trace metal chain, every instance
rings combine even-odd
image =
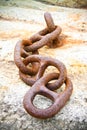
[[[59,36],[61,32],[61,28],[59,26],[55,26],[53,20],[51,16],[47,11],[44,15],[44,16],[47,26],[46,28],[42,30],[30,37],[30,38],[26,40],[22,40],[18,42],[17,43],[15,47],[14,54],[14,60],[16,64],[19,69],[19,74],[21,79],[27,84],[31,86],[32,86],[29,91],[25,94],[23,102],[25,110],[31,115],[37,118],[45,119],[54,116],[65,104],[69,99],[72,93],[73,87],[71,80],[67,77],[67,72],[66,68],[64,64],[58,60],[54,59],[50,57],[44,57],[40,55],[39,54],[38,49],[39,49],[45,45],[49,47],[54,47],[58,46],[59,42]],[[45,109],[40,109],[34,106],[33,101],[35,97],[38,94],[42,95],[52,100],[53,102],[53,104],[49,107]],[[55,66],[58,72],[53,72],[48,74],[44,74],[48,66]],[[56,90],[62,86],[64,83],[66,87],[64,91],[59,94],[53,90]],[[52,80],[56,80],[55,81],[51,83]]]

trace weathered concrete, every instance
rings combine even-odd
[[[87,128],[87,15],[87,11],[82,9],[71,9],[58,7],[50,6],[44,8],[44,11],[42,10],[29,9],[14,7],[5,7],[1,6],[0,9],[0,130],[4,129],[9,130],[51,130],[49,129],[56,130],[86,130]],[[69,101],[63,109],[56,115],[52,118],[45,120],[40,120],[30,116],[26,112],[23,107],[22,101],[25,94],[29,89],[30,87],[23,82],[21,80],[19,77],[18,70],[15,64],[14,63],[14,48],[17,41],[22,38],[27,38],[33,34],[44,28],[46,24],[45,23],[43,16],[44,12],[49,11],[51,13],[56,24],[61,26],[62,28],[62,35],[61,33],[62,38],[63,46],[59,48],[54,49],[50,49],[46,47],[44,47],[40,50],[40,54],[44,55],[45,56],[50,56],[60,60],[66,65],[67,69],[68,75],[71,79],[72,80],[74,89],[71,97]],[[37,96],[35,100],[35,104],[39,107],[45,108],[51,104],[51,102],[46,100],[44,97],[38,96]]]
[[[51,5],[62,6],[69,7],[78,8],[82,7],[83,8],[87,8],[87,0],[27,0],[23,1],[19,0],[1,0],[0,3],[0,4],[12,6],[16,6],[19,7],[17,6],[21,7],[19,6],[24,7],[30,7],[31,8],[32,7],[38,9],[36,8],[40,9],[44,7],[44,5],[47,6],[47,4]]]
[[[81,7],[87,7],[87,0],[43,0],[41,1],[46,2],[50,4],[56,5],[60,6],[59,5],[61,6],[70,7],[80,8]],[[39,0],[39,1],[40,1],[41,0]]]
[[[79,8],[87,8],[87,0],[27,0],[23,1],[19,0],[2,0],[1,2],[0,0],[0,4],[3,5],[15,6],[31,8],[32,5],[32,7],[37,9],[38,7],[38,9],[45,8],[44,6],[47,6],[47,4],[51,5],[62,6],[68,7]]]

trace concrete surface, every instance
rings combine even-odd
[[[6,129],[7,130],[74,130],[86,130],[87,128],[87,10],[83,9],[72,9],[60,7],[46,5],[46,7],[40,10],[29,8],[24,8],[18,7],[0,6],[0,130]],[[23,107],[22,101],[25,94],[30,88],[30,87],[23,82],[20,78],[18,73],[18,69],[15,64],[14,61],[14,49],[16,42],[20,39],[28,38],[33,34],[44,28],[46,25],[44,20],[43,15],[45,11],[49,11],[52,14],[55,24],[60,26],[62,27],[62,31],[61,35],[63,38],[61,42],[63,42],[63,46],[59,48],[53,49],[49,49],[48,47],[44,47],[40,50],[40,54],[41,54],[45,56],[50,56],[62,61],[66,66],[67,68],[68,75],[71,79],[72,80],[74,89],[72,95],[70,99],[62,110],[52,118],[45,120],[43,120],[37,119],[28,115]],[[43,108],[48,106],[52,103],[51,102],[45,98],[40,96],[37,96],[35,100],[35,104],[39,107]]]

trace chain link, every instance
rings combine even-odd
[[[72,93],[73,87],[71,80],[67,77],[67,72],[66,68],[64,64],[58,60],[54,59],[50,57],[46,57],[39,55],[39,53],[38,49],[39,49],[44,46],[53,47],[53,48],[58,46],[60,45],[59,40],[59,36],[61,32],[61,28],[59,26],[55,26],[55,25],[51,16],[50,13],[46,12],[44,15],[44,16],[47,26],[46,28],[40,31],[29,38],[30,39],[18,41],[15,47],[14,54],[14,60],[16,64],[19,69],[19,74],[21,79],[27,84],[31,86],[32,86],[29,91],[25,94],[23,102],[25,110],[31,115],[37,118],[45,119],[53,116],[58,113],[58,112],[65,104],[69,99]],[[40,109],[34,106],[33,101],[35,97],[38,94],[42,95],[52,100],[53,102],[53,104],[49,107],[45,109]],[[45,74],[46,70],[48,66],[54,66],[57,70],[56,74],[55,72],[54,72],[47,74]],[[62,92],[58,94],[58,93],[54,91],[61,87],[64,83],[65,85],[65,90]],[[56,80],[53,82],[49,82],[53,80]]]

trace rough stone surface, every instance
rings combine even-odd
[[[44,5],[44,3],[51,5],[55,5],[69,7],[73,7],[78,8],[82,7],[85,8],[83,7],[87,8],[87,0],[27,0],[23,1],[19,0],[1,0],[0,3],[4,5],[16,6],[20,6],[25,7],[23,6],[29,7],[33,6],[35,8],[39,8],[39,9],[43,7]],[[43,4],[40,6],[42,7],[38,6],[42,1]]]
[[[44,3],[44,1],[50,3],[50,4],[59,5],[67,7],[87,7],[87,0],[42,0]]]
[[[16,7],[0,6],[0,130],[41,130],[87,130],[87,10],[79,9],[72,9],[46,5],[43,9],[39,10]],[[45,11],[49,11],[51,13],[56,24],[62,27],[62,33],[61,35],[63,39],[62,40],[63,44],[64,45],[59,48],[54,49],[50,49],[46,47],[44,47],[40,50],[40,54],[44,55],[45,56],[50,56],[62,61],[66,66],[68,75],[71,79],[73,83],[73,87],[74,89],[72,95],[70,99],[62,110],[52,118],[46,120],[42,120],[34,118],[27,114],[23,107],[22,101],[25,94],[30,88],[30,87],[23,82],[21,80],[18,73],[18,70],[14,62],[14,49],[16,42],[20,39],[27,38],[31,36],[33,34],[44,28],[46,25],[44,20],[43,15]],[[40,107],[44,108],[50,106],[51,102],[45,98],[40,96],[37,96],[34,102],[39,107]],[[44,4],[41,4],[41,8],[42,6]]]

